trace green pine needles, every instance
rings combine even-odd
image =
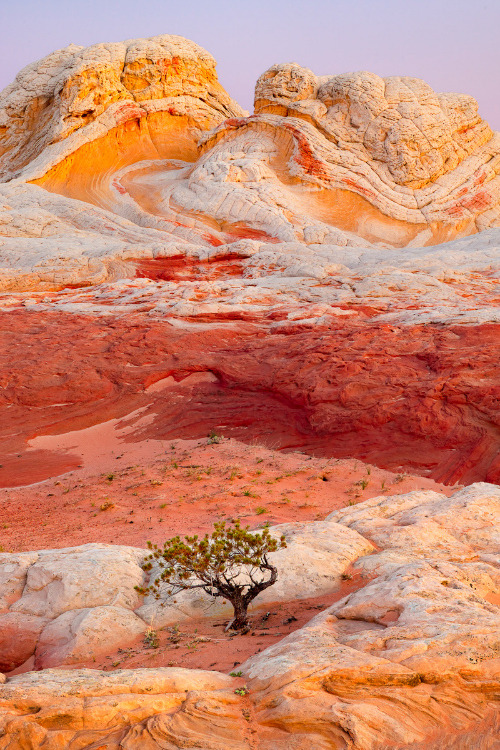
[[[275,583],[278,576],[277,568],[269,563],[268,554],[286,546],[285,536],[278,539],[271,536],[267,526],[259,533],[251,533],[248,526],[243,528],[238,520],[228,525],[224,522],[215,523],[212,535],[206,534],[203,538],[186,536],[183,542],[178,535],[164,542],[163,549],[148,541],[148,547],[152,552],[146,557],[142,566],[145,571],[150,572],[156,562],[162,572],[146,587],[135,587],[142,595],[151,594],[160,599],[172,596],[183,590],[199,588],[212,597],[222,597],[232,604],[235,616],[226,629],[245,630],[248,622],[247,607],[261,592]]]

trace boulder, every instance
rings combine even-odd
[[[47,624],[36,643],[35,668],[40,669],[85,661],[107,653],[132,641],[147,630],[145,622],[132,612],[124,607],[113,605],[71,610],[63,613]]]
[[[22,597],[12,605],[10,610],[47,618],[54,618],[67,611],[107,605],[123,606],[133,609],[139,605],[139,597],[134,587],[143,583],[143,574],[140,564],[144,553],[134,548],[100,544],[88,544],[80,547],[39,552],[36,561],[29,567]]]

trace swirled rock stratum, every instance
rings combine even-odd
[[[499,339],[500,137],[480,118],[476,101],[463,94],[436,94],[425,82],[403,77],[383,78],[367,72],[318,77],[294,63],[274,65],[256,81],[255,113],[248,117],[218,83],[213,57],[195,44],[175,35],[60,50],[24,69],[0,96],[0,277],[6,415],[0,427],[8,456],[4,466],[17,466],[28,436],[126,414],[142,401],[161,414],[149,431],[163,437],[180,428],[184,437],[198,436],[218,422],[236,437],[261,437],[278,447],[300,447],[329,455],[354,455],[390,468],[408,467],[442,481],[499,479],[498,401],[500,394],[495,365]],[[195,405],[179,408],[143,390],[152,382],[171,376],[177,381],[201,371],[225,394],[204,417]],[[29,350],[15,345],[29,336]],[[114,343],[97,347],[101,335]],[[78,352],[88,352],[77,367]],[[157,341],[153,355],[147,341]]]

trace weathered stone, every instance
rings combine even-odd
[[[57,184],[68,167],[60,167],[63,160],[69,158],[73,169],[79,163],[84,181],[107,165],[119,166],[114,139],[129,147],[121,165],[146,158],[196,156],[196,139],[201,129],[212,127],[228,116],[243,114],[242,110],[227,94],[218,82],[213,57],[196,44],[178,36],[163,35],[146,39],[130,40],[122,43],[98,44],[85,48],[73,45],[55,52],[23,69],[12,84],[0,93],[0,126],[2,130],[0,173],[4,180],[21,175],[26,179],[33,179],[52,170],[50,180]]]
[[[45,619],[34,616],[16,612],[8,612],[0,615],[0,672],[8,672],[20,666],[30,658],[33,654],[41,632],[46,623]]]
[[[35,660],[35,668],[40,669],[85,661],[107,653],[132,641],[147,630],[145,622],[132,612],[124,607],[112,605],[66,611],[47,624],[40,636],[36,645]]]
[[[320,734],[328,747],[342,747],[343,738],[362,750],[378,747],[380,742],[398,747],[427,742],[431,748],[466,735],[478,715],[488,720],[477,730],[474,747],[487,747],[498,710],[495,697],[500,681],[500,649],[497,629],[500,580],[497,567],[478,561],[477,551],[482,552],[491,537],[494,549],[499,510],[499,488],[480,483],[446,498],[435,493],[412,493],[401,496],[375,498],[357,506],[332,513],[331,518],[367,533],[384,549],[356,563],[376,578],[314,618],[309,624],[247,661],[242,668],[253,689],[265,693],[257,720],[293,733],[299,729]],[[442,544],[436,543],[436,531],[428,524],[448,528]],[[464,534],[471,546],[455,545]],[[413,533],[410,538],[404,533],[410,524]]]
[[[143,575],[140,563],[144,553],[134,548],[121,547],[110,545],[88,544],[81,547],[39,552],[36,560],[28,570],[22,598],[12,605],[11,610],[53,619],[66,611],[106,605],[124,606],[133,609],[139,604],[139,597],[134,587],[143,583]]]

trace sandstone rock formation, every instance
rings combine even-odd
[[[219,86],[210,54],[180,37],[164,37],[59,51],[22,71],[1,97],[0,278],[6,381],[20,385],[6,390],[5,450],[13,458],[24,452],[25,440],[48,425],[68,430],[77,418],[96,423],[108,415],[123,416],[139,405],[163,412],[149,432],[164,438],[186,417],[183,436],[207,434],[196,406],[188,413],[144,391],[153,382],[172,376],[178,382],[198,371],[216,379],[211,388],[226,397],[216,401],[215,417],[223,424],[241,424],[234,415],[246,402],[245,428],[249,439],[262,438],[261,424],[273,444],[325,451],[331,455],[355,455],[391,468],[407,465],[444,481],[498,480],[497,384],[492,368],[499,324],[499,138],[478,115],[476,102],[466,95],[436,94],[422,81],[360,73],[318,77],[294,64],[272,66],[256,83],[256,113],[248,118]],[[66,334],[59,325],[62,311],[73,342],[83,348],[112,317],[120,365],[99,347],[85,377],[66,363],[62,387],[59,358]],[[49,349],[43,379],[26,372],[24,356],[17,362],[13,343],[26,329],[37,367]],[[213,327],[218,356],[207,355],[204,335],[197,337],[192,324]],[[138,330],[145,327],[164,352],[151,369],[151,350]],[[129,349],[131,315],[139,342]],[[136,372],[122,370],[123,360],[134,357]],[[259,367],[263,341],[267,341],[266,368]],[[265,415],[260,422],[254,419],[256,403]],[[296,363],[308,351],[307,365]]]
[[[406,77],[385,78],[366,72],[319,77],[295,64],[274,65],[258,79],[255,95],[255,111],[257,118],[269,114],[287,118],[298,118],[299,122],[284,120],[280,126],[294,132],[297,155],[294,176],[317,183],[322,188],[348,191],[366,200],[384,215],[377,218],[382,224],[385,216],[394,220],[393,235],[398,236],[397,222],[426,225],[427,245],[432,235],[434,245],[440,231],[449,232],[453,224],[458,232],[475,225],[480,229],[496,224],[498,217],[499,180],[496,153],[500,143],[498,137],[478,115],[477,104],[472,97],[456,94],[436,94],[424,81]],[[335,196],[336,200],[330,200],[329,209],[335,201],[339,212],[350,214],[349,219],[357,221],[355,199]],[[372,213],[361,220],[361,226],[377,235],[377,219]],[[308,161],[300,150],[300,140],[308,145]],[[400,241],[404,241],[404,226],[399,223]]]
[[[87,544],[80,547],[31,553],[0,553],[0,595],[3,605],[0,611],[0,670],[8,672],[20,666],[33,655],[36,669],[77,663],[127,644],[146,631],[148,624],[160,627],[198,616],[231,615],[231,606],[194,591],[183,592],[163,605],[150,596],[143,603],[134,586],[141,586],[149,580],[141,568],[146,552],[138,548],[97,544]],[[258,607],[273,601],[284,601],[317,596],[335,590],[340,584],[342,575],[352,562],[373,550],[372,544],[359,534],[336,523],[315,522],[308,524],[283,524],[271,528],[273,534],[286,536],[288,547],[275,554],[275,563],[279,572],[279,581],[272,589],[265,592],[253,604]]]
[[[76,465],[66,456],[40,446],[36,438],[117,419],[120,440],[197,438],[216,428],[239,439],[330,456],[356,456],[400,472],[410,468],[446,482],[500,481],[498,347],[500,340],[500,139],[479,116],[475,100],[462,94],[436,94],[422,81],[363,72],[319,77],[295,64],[274,65],[256,82],[255,113],[248,117],[219,85],[212,56],[181,37],[164,37],[60,50],[23,70],[0,96],[0,388],[1,487],[43,480]],[[144,582],[141,548],[102,545],[0,554],[0,670],[44,670],[9,677],[0,688],[0,750],[205,747],[214,750],[342,750],[494,748],[499,727],[498,554],[499,490],[479,483],[448,498],[428,491],[375,499],[334,513],[324,522],[287,525],[288,548],[279,554],[280,583],[256,604],[335,592],[352,563],[363,584],[301,628],[243,665],[248,695],[233,692],[243,683],[218,673],[175,670],[105,672],[46,668],[79,664],[141,637],[153,618],[162,625],[203,613],[204,601],[188,593],[162,610],[138,596],[134,586]]]
[[[5,181],[15,177],[30,180],[45,176],[51,187],[61,184],[70,194],[72,181],[80,181],[80,189],[109,166],[114,168],[147,158],[191,158],[196,156],[196,142],[201,131],[212,127],[229,116],[244,114],[218,83],[213,57],[196,44],[178,36],[165,35],[146,39],[130,40],[122,43],[98,44],[85,48],[73,45],[55,52],[23,69],[12,84],[3,91],[0,99],[1,157],[1,175]]]
[[[146,624],[131,611],[140,605],[140,599],[133,586],[142,584],[143,576],[140,565],[144,552],[131,548],[89,544],[79,548],[37,552],[30,554],[0,553],[0,587],[3,605],[0,616],[0,670],[9,671],[21,665],[34,654],[38,668],[54,664],[77,662],[86,654],[99,653],[108,648],[110,642],[126,642],[146,629]]]
[[[476,101],[464,95],[434,93],[423,81],[406,78],[382,78],[366,72],[318,78],[295,64],[275,65],[257,81],[255,114],[248,118],[217,83],[213,58],[198,46],[179,37],[163,36],[114,44],[61,50],[23,70],[0,98],[2,202],[3,288],[90,284],[133,274],[134,266],[123,267],[122,259],[182,256],[206,257],[217,246],[219,255],[230,254],[240,238],[307,245],[366,246],[373,242],[392,247],[431,245],[499,225],[500,176],[499,163],[500,139],[478,115]],[[48,195],[45,190],[92,203],[101,209],[82,214],[81,203]]]
[[[66,456],[25,443],[35,435],[67,432],[117,417],[126,440],[205,437],[214,427],[227,437],[336,457],[354,456],[398,472],[407,468],[448,483],[500,479],[496,353],[500,342],[495,279],[478,273],[449,275],[436,287],[431,250],[424,259],[418,254],[408,272],[376,269],[377,298],[362,298],[363,290],[376,281],[360,274],[344,286],[335,277],[323,280],[287,276],[277,269],[272,278],[258,277],[247,282],[235,277],[205,281],[161,282],[139,279],[131,283],[107,285],[97,290],[5,297],[7,306],[0,314],[0,360],[5,386],[2,395],[4,417],[0,424],[6,486],[36,481],[68,469]],[[476,255],[466,240],[461,253],[453,256],[474,267]],[[494,260],[496,245],[485,240],[484,263]],[[430,264],[426,283],[415,269],[419,262]],[[328,305],[325,294],[337,293],[337,303]],[[436,288],[448,295],[440,304]],[[359,298],[352,290],[359,284]]]
[[[332,514],[331,519],[368,534],[382,548],[380,552],[361,559],[358,564],[378,577],[313,619],[308,625],[250,660],[242,669],[254,688],[267,695],[258,717],[264,724],[294,732],[299,725],[318,738],[318,747],[453,747],[452,735],[470,731],[471,724],[485,722],[475,735],[467,734],[470,747],[489,747],[493,741],[500,671],[500,653],[498,640],[499,588],[497,516],[500,510],[500,489],[494,485],[476,484],[448,498],[429,492],[377,499]]]
[[[316,747],[326,750],[395,748],[479,748],[493,750],[499,715],[498,702],[500,655],[498,640],[498,607],[500,600],[499,552],[500,489],[494,485],[476,484],[447,498],[435,492],[413,492],[406,495],[376,498],[334,513],[318,536],[315,523],[299,532],[299,540],[310,534],[327,560],[330,554],[335,567],[344,537],[352,549],[352,541],[368,533],[378,548],[368,542],[355,566],[365,574],[365,585],[337,602],[299,630],[249,660],[241,667],[249,692],[246,697],[234,692],[241,682],[216,672],[171,669],[106,672],[50,670],[11,677],[0,689],[0,747],[7,749],[80,747],[165,748],[185,747],[278,749]],[[329,537],[328,524],[336,531]]]
[[[176,748],[179,741],[193,748],[193,742],[205,741],[207,748],[221,747],[243,731],[245,723],[234,691],[234,680],[220,673],[197,670],[167,669],[120,670],[111,674],[94,670],[69,671],[61,670],[46,670],[12,678],[1,687],[0,710],[2,729],[0,744],[1,750],[45,747],[51,750],[65,750],[73,745],[83,748],[118,748],[125,735],[128,748]]]

